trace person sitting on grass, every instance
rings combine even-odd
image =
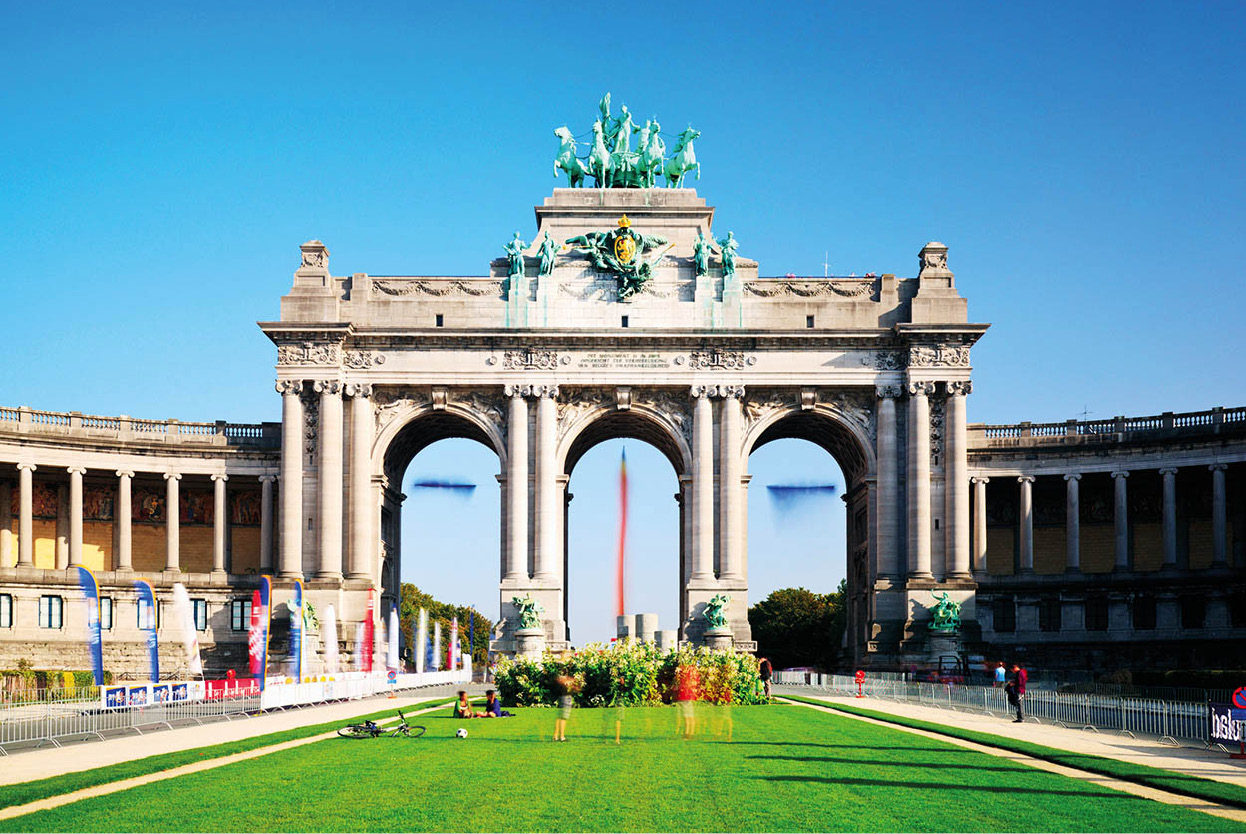
[[[500,705],[500,701],[496,698],[495,691],[491,689],[486,691],[486,702],[484,711],[477,714],[481,717],[491,718],[496,717],[502,717],[503,711]]]
[[[476,717],[477,713],[473,711],[472,707],[465,691],[460,690],[458,693],[458,700],[455,705],[452,716],[456,718],[471,718]]]

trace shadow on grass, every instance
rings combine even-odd
[[[1053,790],[1011,786],[998,786],[945,783],[902,782],[890,780],[788,775],[750,777],[758,780],[780,782],[801,782],[841,786],[885,787],[908,788],[924,791],[936,790],[977,791],[1002,794],[1021,793],[1056,796],[1093,797],[1150,801],[1142,798],[1119,792]]]
[[[902,761],[885,761],[850,758],[811,756],[750,755],[745,759],[808,762],[841,763],[857,765],[871,765],[883,767],[907,767],[974,770],[1022,773],[1032,769],[1022,765],[1010,766],[970,765],[966,764],[933,762]]]
[[[943,749],[917,748],[909,746],[861,745],[790,741],[735,741],[729,742],[723,741],[719,743],[728,743],[740,746],[748,745],[763,746],[798,747],[815,747],[842,750],[856,749],[876,751],[881,750],[894,750],[908,753],[927,752],[941,756],[951,753],[970,755],[978,755],[977,751],[970,750],[963,748]]]

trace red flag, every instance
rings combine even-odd
[[[250,669],[251,675],[255,678],[259,678],[263,673],[263,643],[264,639],[261,620],[262,604],[260,590],[253,592],[248,638]]]
[[[375,607],[374,598],[375,590],[369,592],[364,631],[364,644],[362,648],[364,670],[369,672],[373,671],[373,650],[375,638]]]
[[[628,505],[628,490],[626,460],[626,453],[624,448],[621,459],[620,478],[620,522],[617,561],[617,573],[616,577],[617,591],[617,615],[622,616],[625,612],[625,555]]]

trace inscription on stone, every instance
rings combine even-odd
[[[660,369],[670,367],[671,363],[670,359],[657,352],[629,353],[592,352],[581,355],[576,367],[588,369]]]

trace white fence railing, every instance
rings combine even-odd
[[[221,697],[194,697],[184,700],[105,709],[101,701],[101,691],[95,688],[39,693],[31,697],[0,703],[0,755],[7,755],[7,748],[38,746],[46,743],[60,746],[60,741],[136,733],[163,727],[242,717],[268,710],[371,697],[376,695],[443,684],[468,683],[471,678],[471,669],[398,675],[391,682],[385,673],[345,673],[332,680],[303,683],[285,683],[279,679],[268,679],[264,691]]]
[[[1204,703],[1030,689],[1025,697],[1024,710],[1026,716],[1072,728],[1152,736],[1170,743],[1208,743],[1210,722],[1208,705]],[[869,674],[861,686],[862,695],[871,698],[1002,716],[1015,711],[1002,688],[968,685],[902,681],[897,676],[884,679]],[[858,685],[853,677],[799,672],[775,672],[774,684],[850,696],[858,695]]]

